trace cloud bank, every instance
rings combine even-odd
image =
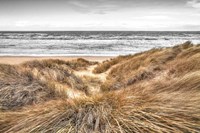
[[[199,9],[200,9],[200,0],[191,0],[187,2],[188,5],[194,8]]]
[[[189,30],[187,29],[196,30],[200,30],[199,24],[200,22],[199,12],[200,4],[200,0],[0,0],[0,30],[178,30]]]

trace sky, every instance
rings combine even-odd
[[[0,0],[0,31],[30,31],[37,30],[35,31],[61,30],[65,31],[96,30],[125,30],[132,31],[200,31],[200,0]]]

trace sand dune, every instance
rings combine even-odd
[[[169,48],[154,49],[133,55],[121,56],[112,59],[102,58],[95,59],[94,57],[87,60],[78,58],[69,60],[63,57],[45,58],[41,58],[35,61],[33,57],[21,59],[20,58],[2,57],[1,63],[10,63],[9,65],[3,64],[0,65],[0,132],[45,132],[59,133],[72,132],[92,132],[108,133],[113,132],[120,133],[131,132],[141,133],[148,132],[162,133],[169,132],[191,132],[196,133],[200,132],[200,45],[194,45],[187,41],[186,43]],[[9,62],[4,62],[7,58]],[[15,63],[11,61],[17,59]]]

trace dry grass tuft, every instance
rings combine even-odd
[[[192,132],[196,133],[200,131],[199,125],[200,121],[199,115],[200,113],[200,97],[199,88],[189,89],[185,90],[182,85],[176,84],[160,91],[153,87],[147,91],[143,91],[144,88],[133,88],[130,90],[109,93],[95,96],[90,98],[73,100],[62,100],[50,101],[42,105],[35,106],[33,110],[32,107],[24,108],[21,112],[5,112],[0,114],[0,118],[1,131],[8,132],[64,132],[109,132],[136,132],[140,133],[147,132]],[[195,81],[189,85],[196,85]],[[175,86],[180,89],[173,89]],[[18,121],[17,124],[13,122]]]
[[[98,64],[98,65],[93,71],[93,73],[97,74],[105,72],[110,68],[115,65],[122,61],[123,61],[132,57],[131,55],[126,55],[128,56],[120,56],[116,58],[111,59],[103,62],[103,63]]]
[[[65,65],[69,67],[74,70],[79,70],[86,69],[88,66],[97,64],[97,62],[91,62],[81,58],[76,59],[71,61],[65,61],[57,59],[51,59],[39,61],[38,60],[32,61],[27,62],[22,64],[24,67],[37,68],[35,67],[40,68],[48,67],[50,68],[55,66],[56,65]]]
[[[53,92],[51,88],[47,88],[47,86],[38,81],[39,80],[34,79],[31,73],[25,72],[20,71],[20,68],[13,66],[8,65],[0,64],[0,109],[6,110],[11,109],[15,109],[21,107],[25,105],[29,105],[39,103],[46,101],[55,97],[55,93]]]
[[[80,67],[83,67],[80,62],[84,62],[85,61],[82,59],[77,59],[79,60],[74,60],[70,66],[70,62],[67,62],[59,60],[45,60],[39,61],[27,62],[24,64],[22,64],[22,67],[27,71],[29,71],[33,73],[34,77],[35,77],[42,82],[46,84],[51,84],[54,86],[58,86],[55,84],[62,84],[66,87],[63,87],[64,91],[67,88],[77,89],[80,90],[85,91],[86,87],[83,83],[81,79],[75,75],[74,76],[74,71],[72,68],[80,69]],[[79,67],[78,65],[76,66],[73,64],[79,64]],[[74,62],[78,62],[80,63],[76,63]],[[82,63],[84,64],[86,63]]]

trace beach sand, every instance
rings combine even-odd
[[[70,56],[72,57],[68,56],[64,57],[65,56],[60,56],[44,57],[39,57],[29,56],[31,57],[25,56],[3,56],[1,57],[0,58],[0,64],[8,64],[15,65],[28,61],[37,60],[52,59],[58,59],[62,60],[67,61],[79,58],[81,58],[85,59],[89,61],[96,61],[101,62],[107,60],[111,58],[112,58],[114,57],[106,56]]]

